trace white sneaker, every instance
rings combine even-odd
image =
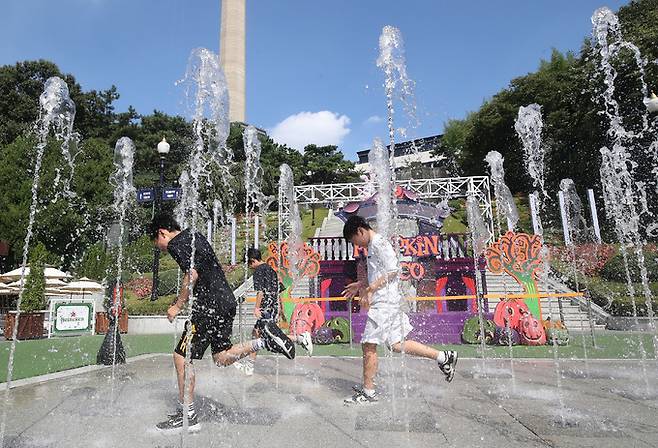
[[[313,348],[313,344],[311,336],[312,335],[308,332],[303,332],[305,333],[300,334],[297,339],[298,343],[308,352],[308,356],[312,356]]]
[[[241,371],[247,376],[252,376],[254,373],[254,363],[250,360],[241,359],[232,364],[234,365],[234,367]]]

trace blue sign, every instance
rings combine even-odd
[[[155,196],[155,189],[153,188],[141,188],[137,190],[137,201],[141,203],[146,202],[150,202],[154,200]]]
[[[182,189],[180,188],[164,188],[162,194],[162,200],[166,201],[169,200],[177,200],[181,197],[182,193]]]

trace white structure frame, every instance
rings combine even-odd
[[[485,222],[490,232],[490,242],[494,235],[494,226],[491,199],[490,181],[488,176],[473,176],[466,177],[396,180],[397,185],[416,193],[420,200],[466,198],[472,195],[477,199]],[[365,199],[373,189],[373,184],[366,182],[359,183],[330,184],[298,186],[294,187],[296,201],[300,205],[315,205],[320,204],[334,208]],[[279,220],[282,232],[281,238],[286,238],[290,227],[290,207],[283,195],[279,193]]]

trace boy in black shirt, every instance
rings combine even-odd
[[[295,358],[294,345],[286,335],[272,322],[264,323],[261,333],[262,337],[239,345],[233,345],[231,339],[233,322],[236,312],[236,300],[213,250],[207,240],[199,233],[194,234],[194,265],[191,267],[193,235],[189,229],[181,231],[180,227],[170,215],[157,215],[151,225],[150,232],[154,245],[163,252],[168,252],[185,273],[178,298],[167,311],[167,317],[172,323],[190,297],[189,284],[193,285],[193,300],[190,318],[185,325],[185,329],[174,351],[174,364],[177,372],[180,406],[176,413],[170,415],[168,419],[158,424],[157,429],[165,431],[179,431],[183,426],[183,418],[185,359],[188,347],[191,352],[191,360],[201,359],[208,346],[211,346],[213,360],[217,366],[227,366],[248,355],[264,348],[270,351],[281,353],[290,359]],[[188,392],[189,405],[188,412],[188,430],[197,432],[200,428],[194,407],[193,398],[195,375],[193,367],[190,363],[190,384]]]
[[[279,283],[277,274],[272,267],[262,260],[262,256],[260,250],[255,248],[249,248],[246,255],[248,267],[253,270],[253,277],[254,289],[257,293],[254,311],[254,315],[257,319],[256,323],[252,332],[252,337],[260,337],[261,330],[267,322],[277,322],[280,315],[283,315],[282,308],[282,304],[279,299]],[[248,358],[233,364],[247,375],[253,375],[256,352],[252,352]],[[296,338],[296,341],[311,355],[313,347],[310,333],[306,332]]]

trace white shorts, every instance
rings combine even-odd
[[[391,309],[381,308],[379,309],[370,309],[368,312],[366,325],[361,339],[361,343],[370,343],[379,345],[385,344],[389,347],[397,343],[402,342],[413,328],[410,323],[408,316],[398,308]]]

